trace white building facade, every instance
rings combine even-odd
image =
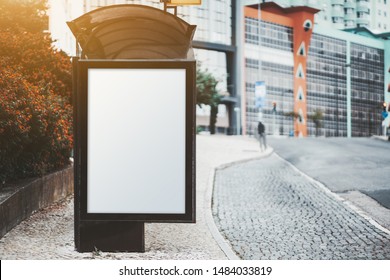
[[[315,22],[324,26],[330,26],[339,29],[345,29],[359,27],[366,27],[376,33],[390,32],[390,0],[324,0],[320,1],[312,0],[276,0],[272,1],[268,0],[245,0],[247,5],[252,4],[268,2],[274,2],[284,7],[297,6],[308,6],[321,10],[315,17]]]
[[[210,72],[219,82],[217,88],[220,93],[225,96],[230,96],[233,94],[228,84],[229,74],[227,68],[227,56],[226,52],[218,50],[218,48],[231,47],[233,43],[232,40],[232,11],[231,0],[203,0],[201,5],[197,6],[181,6],[177,7],[177,16],[189,23],[197,26],[194,38],[194,52],[200,67]],[[49,28],[56,47],[66,52],[71,56],[77,56],[76,40],[68,27],[66,23],[86,13],[101,7],[112,5],[125,4],[137,4],[151,6],[159,9],[163,9],[163,4],[158,0],[49,0]],[[223,132],[227,132],[230,122],[228,109],[223,103],[219,108],[219,114],[217,120],[217,126]],[[210,111],[208,106],[197,107],[198,124],[207,130]],[[208,44],[214,44],[211,49]],[[201,48],[196,46],[201,44]]]

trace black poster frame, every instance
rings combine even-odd
[[[81,221],[123,221],[146,222],[154,222],[195,223],[196,197],[195,193],[196,187],[195,169],[196,159],[195,149],[196,131],[195,109],[196,103],[196,62],[193,60],[89,60],[85,60],[81,59],[76,61],[77,67],[77,87],[75,115],[75,139],[75,170],[77,170],[75,181],[75,212],[78,212]],[[108,69],[185,69],[186,83],[185,110],[185,214],[165,213],[88,213],[87,209],[88,185],[87,179],[88,165],[88,70],[93,68]]]

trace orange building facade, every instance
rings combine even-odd
[[[292,38],[288,38],[292,41],[293,65],[293,82],[292,89],[286,92],[293,94],[293,112],[295,113],[293,129],[295,136],[303,137],[307,136],[307,85],[306,81],[307,65],[307,55],[313,30],[314,16],[319,10],[308,7],[301,7],[283,8],[272,2],[261,4],[261,11],[258,11],[258,5],[247,6],[245,9],[245,18],[251,18],[256,20],[260,17],[262,22],[267,22],[277,25],[291,28],[292,32]],[[273,128],[274,132],[277,129]]]

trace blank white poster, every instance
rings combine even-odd
[[[88,72],[88,109],[87,204],[87,212],[91,213],[180,214],[185,214],[185,159],[186,69],[102,69],[90,68]]]

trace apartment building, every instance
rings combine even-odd
[[[245,8],[245,77],[246,89],[242,102],[244,106],[245,133],[254,134],[260,112],[268,131],[274,134],[287,134],[292,131],[295,136],[304,136],[351,137],[369,136],[382,133],[381,103],[388,99],[387,86],[389,82],[389,60],[384,58],[389,56],[389,32],[378,35],[363,27],[342,31],[319,25],[313,25],[315,15],[320,10],[309,7],[282,7],[274,3],[261,4],[261,13],[256,4]],[[259,80],[266,85],[267,93],[266,101],[262,107],[256,106],[256,84]],[[319,131],[309,117],[319,110],[323,113],[322,126]],[[298,114],[295,118],[291,116],[292,111]]]
[[[390,0],[325,0],[321,1],[309,0],[277,0],[273,1],[265,0],[245,0],[246,5],[269,2],[274,2],[284,7],[303,6],[307,6],[315,8],[319,10],[315,17],[315,23],[320,25],[333,27],[339,29],[362,27],[366,27],[376,33],[390,32]]]

